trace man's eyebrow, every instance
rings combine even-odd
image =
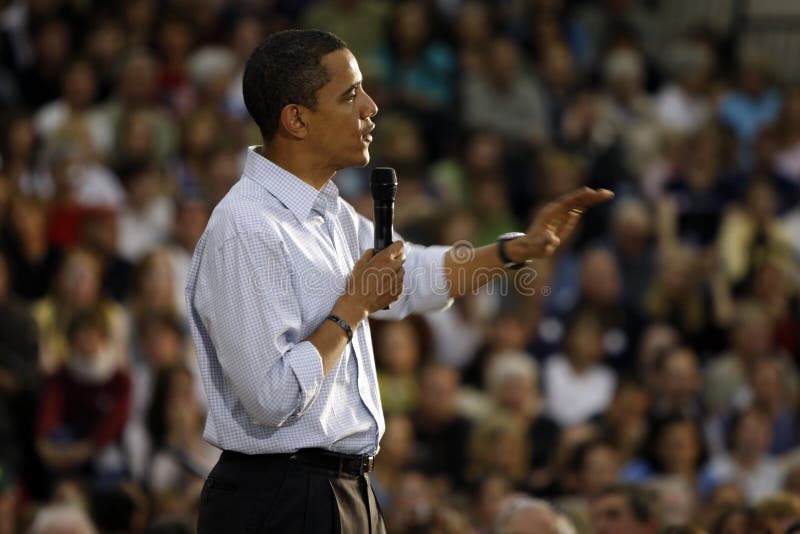
[[[343,92],[342,92],[340,96],[345,96],[352,92],[353,90],[358,88],[361,85],[362,81],[359,81],[354,83],[350,86]]]

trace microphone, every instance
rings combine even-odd
[[[397,188],[397,177],[394,169],[389,167],[377,167],[372,172],[370,180],[374,206],[374,250],[376,254],[393,242],[393,226],[394,204]]]

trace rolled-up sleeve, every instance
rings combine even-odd
[[[422,313],[447,309],[453,302],[445,269],[445,256],[450,247],[444,246],[431,246],[427,247],[405,242],[406,261],[402,295],[387,309],[373,313],[372,317],[380,319],[401,319],[412,313]],[[359,215],[359,242],[362,252],[373,248],[374,223]],[[402,236],[395,232],[394,240],[402,240]]]
[[[226,380],[249,415],[257,424],[278,427],[303,415],[319,393],[324,377],[321,357],[315,346],[302,338],[300,305],[292,285],[291,277],[280,241],[266,233],[249,233],[232,236],[213,250],[206,250],[194,302],[212,341],[217,358]]]

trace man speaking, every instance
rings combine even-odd
[[[421,247],[396,241],[378,253],[372,252],[373,226],[340,197],[331,179],[340,168],[367,165],[377,107],[364,89],[357,61],[341,40],[329,33],[309,30],[274,33],[256,48],[246,66],[243,83],[244,102],[263,135],[263,145],[249,149],[243,175],[217,206],[194,253],[186,290],[192,334],[210,407],[204,437],[224,451],[205,483],[201,496],[198,532],[377,533],[386,531],[368,477],[384,429],[368,317],[394,318],[448,307],[452,299],[475,289],[488,278],[476,274],[522,265],[528,259],[550,255],[571,230],[586,207],[612,197],[610,191],[583,189],[543,208],[526,234],[475,250],[464,262],[446,247]]]

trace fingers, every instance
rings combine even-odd
[[[567,194],[556,200],[556,204],[562,209],[571,211],[579,216],[586,208],[599,203],[607,201],[614,197],[614,193],[609,190],[600,188],[596,190],[588,187],[583,187]]]
[[[402,254],[405,259],[404,246],[404,242],[398,240],[392,243],[384,249],[379,252],[376,256],[376,258],[382,255],[386,255],[393,259]]]
[[[389,266],[395,264],[402,265],[406,258],[404,247],[404,243],[401,241],[396,241],[375,255],[373,259],[370,263],[379,266]]]

